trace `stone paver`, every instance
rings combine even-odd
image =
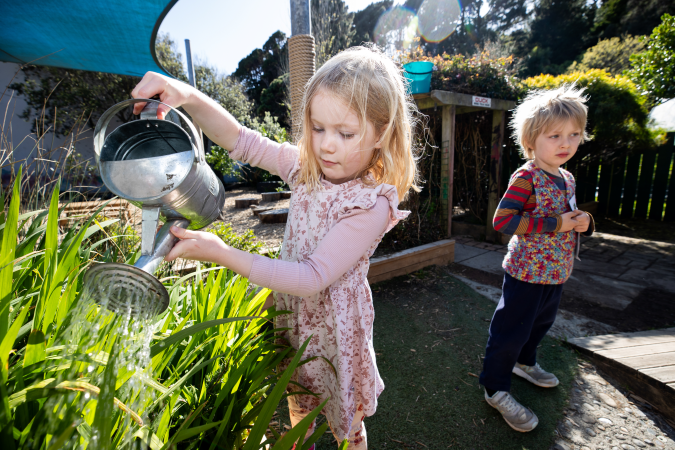
[[[564,412],[565,416],[558,421],[557,432],[559,437],[552,449],[580,450],[589,449],[638,449],[643,448],[666,449],[675,449],[675,443],[671,438],[675,432],[662,416],[648,405],[642,404],[627,396],[629,394],[608,376],[597,371],[593,365],[584,361],[579,366],[579,372],[573,385],[569,405]]]
[[[619,310],[623,310],[647,288],[675,294],[675,244],[631,238],[601,233],[596,233],[590,238],[582,238],[580,257],[581,261],[575,261],[574,273],[565,286],[565,290],[575,296],[599,305]],[[471,267],[499,275],[503,274],[501,262],[506,251],[506,246],[478,242],[467,236],[456,237],[456,262]]]

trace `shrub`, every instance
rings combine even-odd
[[[237,249],[251,253],[258,253],[263,247],[263,243],[259,241],[256,243],[256,238],[252,230],[248,230],[243,234],[240,235],[234,232],[231,224],[225,224],[221,222],[215,224],[207,230],[222,239],[227,245]]]
[[[522,91],[520,84],[513,76],[514,62],[513,56],[492,58],[489,51],[484,51],[479,54],[469,57],[462,55],[449,55],[445,53],[432,57],[423,55],[419,48],[410,55],[405,55],[401,58],[403,63],[415,61],[429,61],[434,63],[434,69],[432,73],[431,90],[442,90],[501,99],[516,100],[520,95]]]
[[[586,94],[589,98],[587,105],[589,110],[587,130],[593,135],[593,139],[579,147],[579,160],[588,154],[588,160],[609,159],[625,155],[632,151],[652,148],[656,143],[658,135],[647,128],[648,114],[644,97],[640,96],[636,86],[628,77],[619,75],[613,76],[604,70],[592,69],[586,72],[578,72],[559,76],[541,75],[523,80],[527,89],[554,89],[565,83],[575,83],[580,87],[586,88]]]
[[[662,23],[654,29],[646,44],[646,50],[630,57],[632,68],[628,74],[638,86],[643,93],[647,95],[652,103],[671,98],[675,98],[675,17],[665,13],[662,17]]]
[[[567,70],[566,73],[583,72],[593,69],[603,69],[615,76],[621,74],[626,70],[630,69],[630,56],[641,51],[645,48],[644,39],[642,36],[631,36],[629,35],[622,38],[617,37],[601,40],[594,46],[585,51],[579,62],[575,61]]]

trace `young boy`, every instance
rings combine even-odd
[[[505,272],[502,296],[492,319],[480,383],[484,386],[486,401],[499,411],[510,426],[517,431],[526,432],[534,429],[538,423],[536,415],[516,401],[510,394],[511,372],[541,387],[556,387],[559,381],[556,376],[543,370],[536,361],[536,348],[554,322],[561,297],[563,284],[571,274],[578,232],[589,235],[594,231],[592,216],[576,209],[575,184],[572,175],[560,167],[573,157],[579,145],[589,138],[585,131],[587,116],[586,98],[573,86],[564,86],[555,90],[533,92],[516,108],[511,124],[513,134],[520,146],[522,155],[529,161],[512,175],[509,186],[500,203],[493,220],[494,228],[500,232],[513,235],[503,265]]]

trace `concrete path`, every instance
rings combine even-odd
[[[644,240],[600,233],[596,233],[590,238],[582,238],[580,257],[581,261],[576,261],[573,273],[565,286],[566,292],[594,304],[622,311],[641,294],[650,290],[673,294],[675,300],[675,244]],[[501,265],[507,247],[474,241],[471,237],[456,236],[455,263],[501,276],[504,272]]]

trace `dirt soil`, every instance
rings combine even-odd
[[[241,234],[250,229],[253,231],[258,240],[265,243],[267,248],[272,248],[280,246],[283,240],[285,225],[284,223],[274,224],[262,224],[257,216],[254,216],[249,208],[235,208],[235,199],[251,197],[261,199],[261,195],[252,188],[242,188],[225,192],[226,197],[225,204],[222,211],[221,220],[225,223],[230,223],[234,231]],[[288,208],[290,204],[290,199],[284,199],[274,202],[260,202],[260,206],[272,206],[276,209]]]

